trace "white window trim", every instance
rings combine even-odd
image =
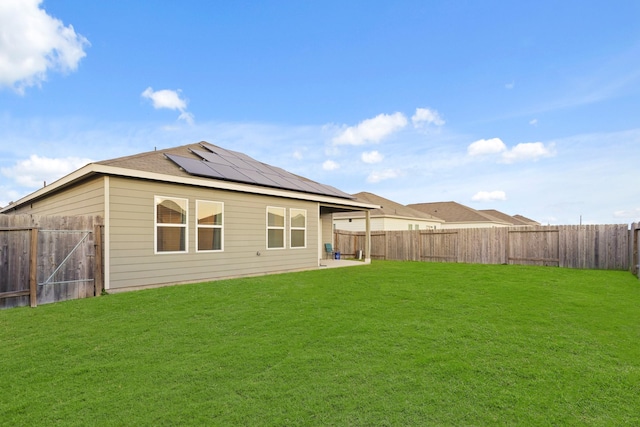
[[[265,245],[267,250],[282,250],[287,248],[287,241],[286,237],[287,237],[286,229],[287,223],[286,208],[282,207],[272,206],[267,206],[265,210],[266,228]],[[269,247],[269,229],[279,229],[283,230],[283,247],[275,247],[273,248]],[[283,217],[284,223],[282,227],[276,226],[269,226],[269,209],[281,209],[283,212]]]
[[[305,249],[307,246],[307,209],[291,208],[289,210],[289,220],[290,228],[289,226],[290,242],[290,249]],[[292,239],[291,234],[294,230],[300,230],[304,231],[304,246],[291,246]],[[304,218],[305,222],[304,227],[294,227],[292,219],[293,217],[293,211],[299,211],[304,212]]]
[[[153,210],[154,224],[154,254],[162,255],[169,254],[185,254],[189,252],[189,232],[188,228],[189,218],[189,200],[184,198],[169,196],[160,196],[156,195],[154,198]],[[167,199],[184,201],[186,206],[185,215],[186,220],[185,224],[159,224],[157,221],[157,207],[160,199]],[[158,251],[158,234],[157,236],[158,227],[183,227],[185,230],[185,251]]]
[[[224,250],[224,227],[225,221],[224,206],[224,202],[215,201],[211,200],[196,200],[196,211],[195,222],[196,232],[195,236],[196,246],[196,252],[200,253],[223,252]],[[198,224],[198,207],[200,202],[207,203],[213,203],[221,205],[222,219],[222,225],[212,225],[204,224],[202,225]],[[207,249],[201,251],[198,246],[199,239],[198,238],[198,232],[199,228],[221,229],[221,249],[215,249],[211,250]]]

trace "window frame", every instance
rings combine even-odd
[[[265,242],[267,250],[279,250],[286,249],[287,239],[286,240],[287,213],[287,209],[283,207],[271,206],[267,206],[265,211],[266,215],[266,242]],[[270,209],[275,209],[282,210],[283,226],[273,226],[269,225],[269,215]],[[269,247],[269,234],[270,230],[282,230],[282,246],[274,247]]]
[[[172,196],[163,196],[155,195],[153,207],[154,211],[153,215],[154,219],[154,254],[160,255],[171,254],[185,254],[189,252],[189,230],[188,226],[189,220],[189,199]],[[184,250],[172,251],[158,250],[158,228],[184,228]],[[162,223],[158,222],[158,205],[167,200],[170,200],[175,202],[182,207],[180,202],[184,203],[184,223],[180,224],[172,223]]]
[[[289,208],[289,235],[290,239],[289,244],[291,249],[305,249],[307,246],[307,218],[308,218],[306,209],[296,208]],[[304,212],[304,227],[293,227],[293,211]],[[304,231],[304,242],[302,246],[293,246],[293,231],[300,231]]]
[[[195,204],[196,204],[195,223],[196,234],[195,235],[196,253],[201,253],[224,252],[224,222],[225,224],[224,202],[210,200],[206,200],[196,199]],[[199,216],[200,204],[204,204],[206,203],[220,205],[221,210],[222,220],[220,225],[212,224],[199,224]],[[221,236],[220,249],[199,249],[199,229],[220,229]]]

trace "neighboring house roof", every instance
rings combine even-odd
[[[379,206],[354,200],[352,196],[328,185],[321,184],[255,160],[248,156],[204,142],[192,144],[91,163],[1,209],[0,213],[6,212],[95,175],[119,176],[245,192],[316,201],[351,208],[371,209]]]
[[[522,226],[531,225],[531,224],[509,215],[494,209],[488,209],[484,210],[479,210],[479,212],[485,213],[499,220],[510,223],[516,226]]]
[[[512,223],[506,222],[474,209],[452,201],[446,202],[418,203],[407,206],[441,218],[447,223],[457,223],[494,222],[501,225],[508,225]]]
[[[517,214],[513,216],[513,217],[527,224],[528,225],[541,225],[540,223],[536,221],[523,216],[518,214]]]
[[[392,217],[410,219],[415,219],[426,220],[434,222],[444,222],[444,220],[431,215],[398,203],[369,192],[361,192],[352,195],[358,201],[374,204],[380,206],[380,208],[370,210],[370,217]],[[346,213],[338,213],[334,214],[334,219],[339,218],[348,218],[365,217],[365,212],[357,211]]]

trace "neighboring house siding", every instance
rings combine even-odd
[[[112,177],[110,183],[110,289],[162,284],[181,283],[235,276],[253,275],[318,267],[318,203],[312,202],[178,185]],[[155,209],[154,196],[164,196],[188,199],[188,252],[176,254],[154,254],[154,227]],[[224,252],[196,253],[195,200],[210,200],[224,203]],[[266,206],[286,208],[286,249],[266,249]],[[306,248],[290,248],[289,215],[290,208],[307,210]]]
[[[103,183],[104,178],[100,177],[96,177],[70,189],[50,195],[43,199],[25,205],[21,208],[11,212],[13,214],[72,215],[104,215],[104,188]]]
[[[478,222],[456,223],[446,223],[446,222],[442,224],[442,229],[449,229],[472,228],[483,228],[504,227],[508,227],[511,225],[493,222]]]
[[[366,230],[366,222],[365,218],[352,218],[350,223],[348,219],[344,219],[334,219],[334,224],[336,229],[355,232],[360,232]],[[370,230],[381,230],[384,222],[379,218],[370,218]]]
[[[414,230],[417,223],[419,225],[419,229],[424,230],[436,228],[440,228],[439,223],[415,219],[407,219],[384,217],[373,217],[370,222],[372,231],[402,231],[409,230],[409,225],[411,225]],[[339,219],[334,219],[335,228],[341,230],[356,232],[360,232],[365,231],[365,218],[352,218],[351,222],[345,218],[341,218]]]
[[[409,225],[411,225],[412,229],[416,229],[416,225],[418,225],[418,229],[424,230],[436,228],[438,223],[416,219],[407,219],[387,217],[384,220],[384,230],[389,231],[402,231],[409,230]]]

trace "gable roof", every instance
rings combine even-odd
[[[77,170],[1,209],[0,213],[11,211],[21,206],[52,194],[94,176],[116,176],[242,192],[321,202],[338,208],[353,209],[371,209],[379,206],[357,201],[352,196],[333,187],[316,182],[255,160],[248,156],[204,142],[161,150],[157,150],[88,164]],[[243,163],[221,168],[214,162],[203,158],[206,154],[221,162],[225,160],[231,163],[240,159]],[[260,181],[259,171],[268,178],[270,174],[279,176],[278,180],[270,183]],[[207,175],[203,171],[213,171]],[[199,167],[208,168],[201,171]],[[224,173],[216,172],[223,169]]]
[[[190,176],[221,180],[314,194],[353,199],[352,196],[331,186],[319,183],[256,160],[245,154],[227,149],[202,141],[202,142],[164,150],[148,152],[130,156],[99,162],[99,164],[122,167],[179,176]]]
[[[540,223],[536,221],[523,216],[518,214],[517,214],[513,216],[513,217],[523,222],[528,225],[541,225]]]
[[[468,223],[479,222],[493,222],[505,225],[509,225],[509,222],[505,222],[489,215],[453,201],[446,202],[436,202],[411,204],[407,206],[441,218],[448,223],[464,222]]]
[[[484,210],[479,210],[479,212],[485,213],[499,220],[510,223],[516,226],[521,226],[530,225],[530,224],[515,217],[504,213],[494,209],[486,209]]]
[[[357,200],[381,206],[380,208],[374,209],[369,212],[372,217],[396,217],[401,218],[426,220],[436,222],[443,222],[445,221],[429,214],[398,203],[369,192],[361,192],[352,195]],[[364,212],[356,212],[346,213],[335,213],[333,218],[345,218],[364,217]]]

